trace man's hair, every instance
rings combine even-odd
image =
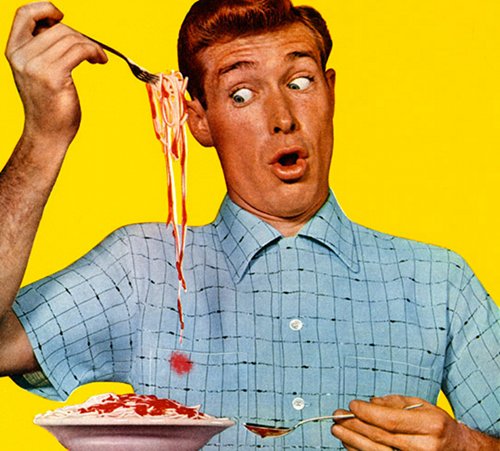
[[[197,98],[206,109],[206,101],[203,83],[204,79],[204,68],[200,60],[200,52],[211,45],[228,42],[237,38],[277,30],[298,23],[303,24],[312,31],[316,39],[321,58],[321,63],[324,71],[332,46],[332,41],[326,23],[318,11],[311,7],[306,6],[294,7],[290,0],[198,0],[191,8],[184,20],[179,33],[178,44],[178,55],[179,69],[183,75],[189,78],[188,89],[192,98]]]

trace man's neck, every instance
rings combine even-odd
[[[297,235],[302,228],[317,212],[327,200],[329,191],[328,190],[324,196],[318,197],[318,201],[311,205],[305,211],[293,216],[283,216],[273,215],[258,209],[246,202],[240,197],[234,193],[228,192],[229,196],[234,203],[243,209],[269,224],[285,237],[289,237]]]

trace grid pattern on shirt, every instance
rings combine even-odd
[[[37,391],[44,396],[54,399],[66,398],[76,386],[96,380],[121,380],[127,378],[131,367],[134,335],[133,318],[135,310],[128,238],[123,230],[113,234],[86,255],[66,269],[21,289],[13,309],[24,326],[31,342],[37,359],[42,365],[45,375],[53,384],[49,387],[40,387]]]
[[[186,330],[180,346],[176,306],[177,278],[171,233],[162,224],[132,225],[111,236],[88,261],[93,261],[89,274],[105,271],[120,289],[99,312],[81,310],[85,297],[72,285],[62,290],[74,268],[25,289],[18,302],[23,324],[29,329],[32,342],[43,347],[36,353],[56,392],[63,397],[85,378],[105,378],[130,382],[138,392],[153,392],[190,404],[201,404],[208,413],[250,421],[271,422],[282,419],[288,424],[305,417],[330,413],[337,407],[346,407],[351,399],[394,393],[416,395],[435,402],[440,386],[448,392],[458,417],[472,426],[495,434],[499,425],[498,311],[464,262],[454,254],[446,250],[385,235],[350,223],[332,197],[296,238],[282,238],[274,229],[226,200],[214,225],[189,230],[185,266],[188,291],[183,298]],[[338,443],[331,437],[328,424],[306,426],[283,439],[268,442],[255,438],[240,426],[232,428],[212,440],[206,449],[333,449]],[[61,292],[78,319],[80,337],[74,342],[84,344],[90,335],[99,346],[82,347],[65,373],[53,368],[71,357],[43,334],[42,327],[67,329],[71,337],[72,323],[62,324],[59,311],[52,307]],[[189,375],[178,375],[170,369],[169,359],[173,350],[186,352],[195,365]],[[106,315],[95,330],[81,318],[89,311]],[[112,354],[126,344],[119,337],[128,338],[128,353]],[[305,401],[302,411],[292,408],[297,397]],[[102,299],[100,282],[89,284]],[[105,356],[98,366],[90,362],[98,356]],[[300,320],[301,328],[291,328],[292,320]],[[110,316],[109,308],[119,309]]]

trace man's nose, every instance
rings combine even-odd
[[[285,93],[274,93],[272,100],[269,103],[269,109],[268,111],[270,127],[272,134],[282,133],[287,134],[296,131],[299,127],[299,123],[295,114],[292,103]]]

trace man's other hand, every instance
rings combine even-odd
[[[332,428],[332,434],[340,440],[348,451],[389,451],[393,450],[410,451],[464,451],[500,449],[500,443],[493,438],[473,430],[455,420],[443,410],[419,398],[396,395],[389,395],[384,397],[374,398],[369,402],[358,400],[352,401],[349,406],[351,412],[355,414],[357,418],[338,421]],[[411,410],[403,410],[406,406],[423,403],[421,407]],[[340,408],[334,414],[348,413]]]
[[[107,58],[103,50],[77,32],[60,23],[63,15],[55,6],[47,2],[28,4],[18,9],[15,16],[6,49],[5,54],[11,66],[14,76],[25,110],[25,123],[24,136],[29,139],[56,142],[68,145],[74,137],[78,129],[80,121],[80,105],[70,72],[83,61],[87,60],[92,63],[105,63]]]

